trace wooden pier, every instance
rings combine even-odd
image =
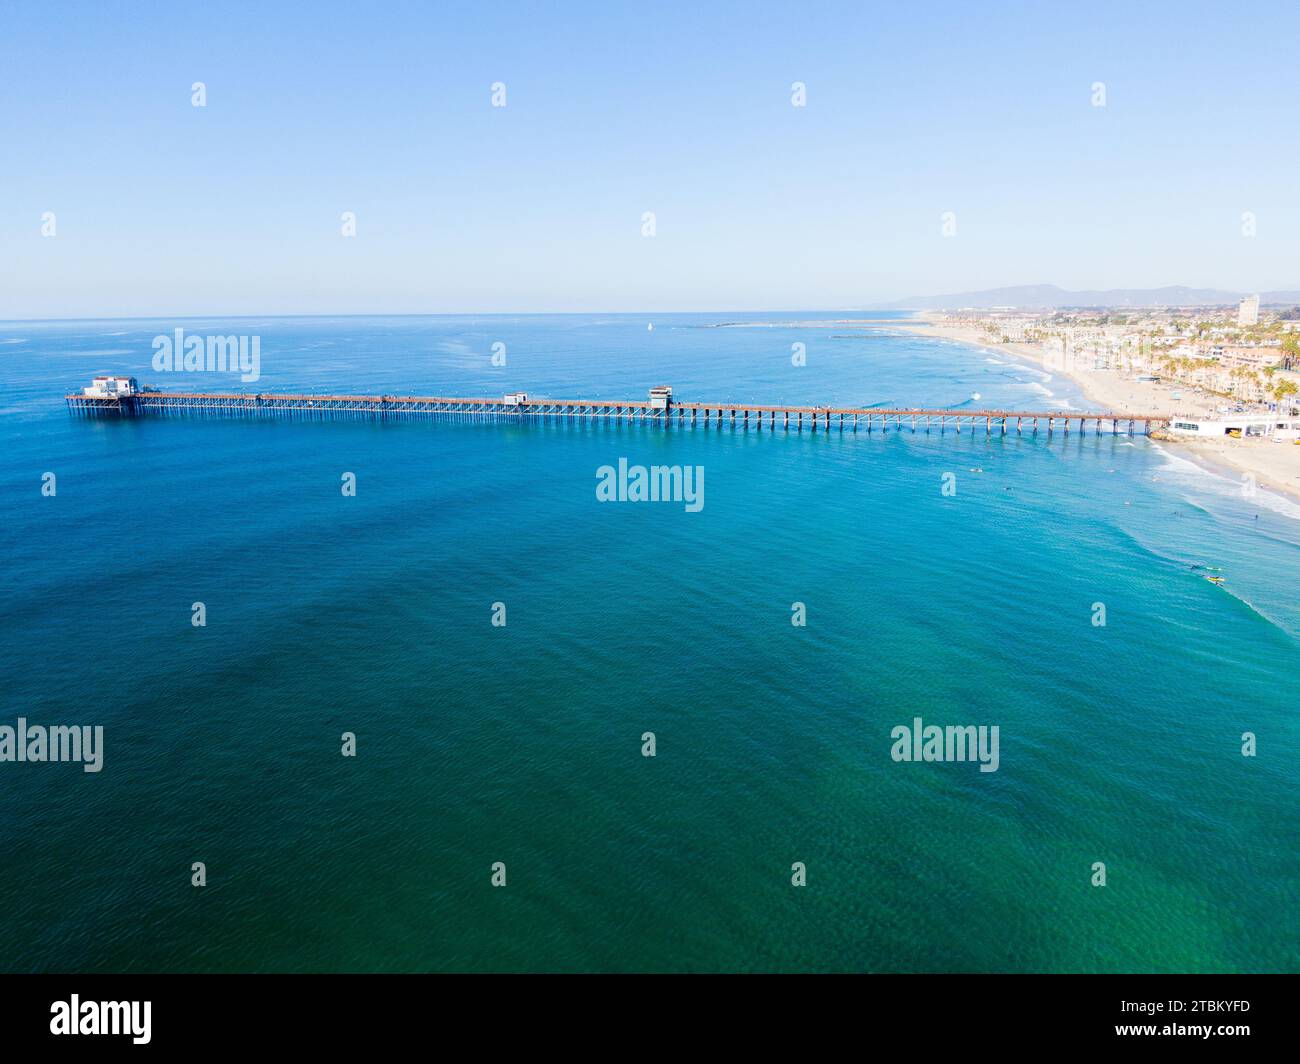
[[[1049,434],[1077,432],[1145,433],[1170,421],[1166,415],[1105,412],[862,408],[674,401],[664,408],[645,401],[535,399],[521,405],[499,399],[380,395],[258,394],[246,393],[191,393],[146,391],[125,398],[107,398],[70,394],[64,398],[71,412],[88,416],[221,416],[315,419],[359,418],[404,420],[426,418],[516,421],[593,420],[795,431],[901,431],[976,432],[982,427],[987,435],[1045,431]]]

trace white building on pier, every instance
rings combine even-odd
[[[135,377],[100,376],[94,378],[91,386],[87,386],[82,390],[86,397],[115,399],[134,396],[141,390]]]

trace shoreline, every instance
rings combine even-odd
[[[979,328],[945,323],[936,311],[919,311],[913,323],[891,326],[914,335],[949,340],[993,352],[1004,351],[1046,373],[1059,374],[1078,386],[1086,399],[1106,411],[1206,417],[1216,416],[1213,405],[1220,400],[1195,393],[1189,386],[1129,380],[1107,370],[1078,370],[1046,365],[1046,352],[1037,345],[1019,342],[1001,343],[988,340]],[[1300,502],[1300,447],[1264,440],[1243,440],[1228,442],[1163,437],[1158,441],[1210,471],[1236,479],[1240,473],[1255,477],[1255,482],[1292,502]]]

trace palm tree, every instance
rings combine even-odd
[[[1295,395],[1300,389],[1293,380],[1284,378],[1276,381],[1273,385],[1272,394],[1277,401],[1279,415],[1283,412],[1285,401],[1288,396]]]

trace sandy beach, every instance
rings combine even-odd
[[[1046,363],[1048,352],[1034,343],[992,343],[979,327],[948,324],[935,312],[920,312],[913,323],[896,325],[902,331],[969,344],[994,351],[1009,353],[1052,373],[1058,373],[1076,383],[1090,402],[1105,410],[1131,414],[1211,416],[1226,402],[1221,397],[1200,393],[1186,385],[1138,381],[1107,370],[1086,370]],[[1268,440],[1194,440],[1170,439],[1161,441],[1182,455],[1235,479],[1244,474],[1252,475],[1260,488],[1270,488],[1300,502],[1300,446]]]

